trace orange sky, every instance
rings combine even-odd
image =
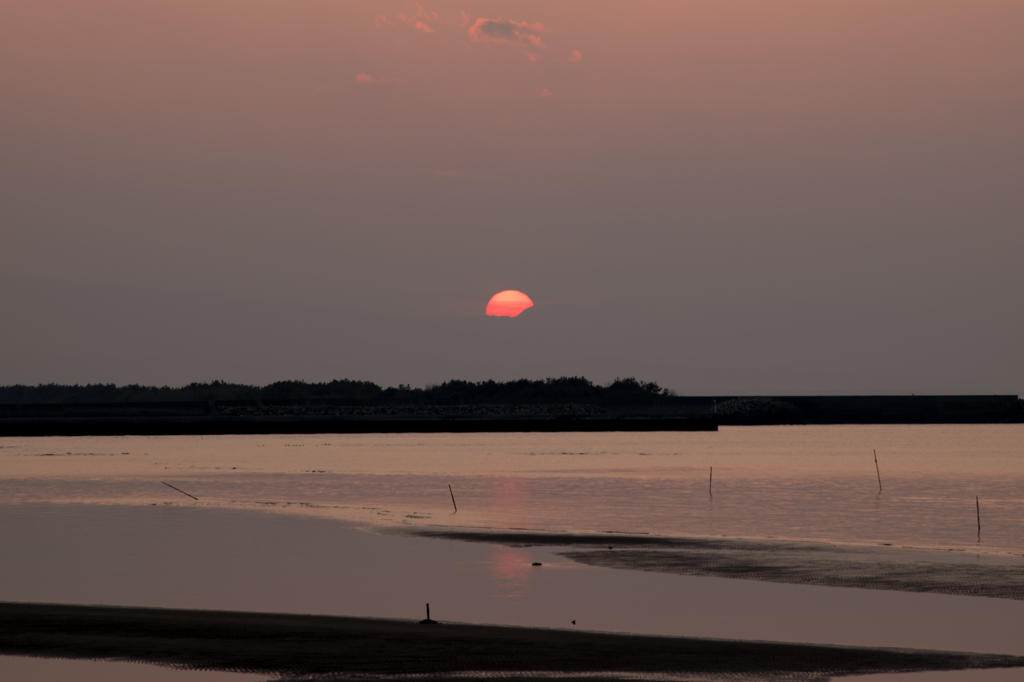
[[[940,330],[940,299],[960,320],[984,300],[996,317],[1006,291],[1021,288],[1024,157],[1024,4],[1016,0],[796,0],[425,2],[282,0],[9,0],[0,6],[0,178],[3,182],[1,271],[8,276],[100,281],[411,315],[473,315],[494,291],[520,287],[541,304],[633,306],[676,318],[705,301],[749,322],[764,314],[783,330],[815,325],[797,310],[840,310],[844,318],[913,334],[905,309],[925,310]]]

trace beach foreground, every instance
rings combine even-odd
[[[594,674],[612,678],[657,674],[677,677],[822,680],[835,676],[874,673],[1024,667],[1024,657],[899,649],[848,647],[613,634],[549,629],[441,623],[428,625],[406,620],[237,612],[2,602],[0,606],[0,654],[63,658],[126,660],[178,667],[261,673],[287,678],[314,676],[323,679],[370,675],[426,675],[436,679],[455,675],[462,679],[526,673],[533,677]]]

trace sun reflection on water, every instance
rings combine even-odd
[[[493,596],[501,598],[517,598],[522,596],[528,580],[531,567],[531,557],[526,551],[505,547],[495,546],[490,561],[490,572],[493,579],[496,592]]]

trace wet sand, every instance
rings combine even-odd
[[[1024,657],[894,649],[846,647],[630,635],[564,630],[441,623],[427,626],[415,621],[260,613],[1,602],[0,607],[0,654],[68,658],[126,660],[178,667],[273,674],[285,678],[315,676],[319,679],[383,675],[425,675],[437,680],[458,675],[461,679],[525,673],[628,676],[660,674],[682,677],[823,680],[835,676],[874,673],[1024,667]]]
[[[573,549],[557,553],[576,562],[599,567],[692,576],[726,578],[792,584],[930,593],[964,596],[1024,600],[1024,558],[1017,556],[977,556],[967,553],[882,546],[878,547],[790,541],[660,537],[616,534],[579,534],[526,531],[426,528],[388,530],[397,534],[519,546],[568,546]]]

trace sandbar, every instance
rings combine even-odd
[[[427,625],[407,620],[265,613],[0,602],[0,654],[63,658],[124,660],[178,667],[272,674],[281,678],[336,679],[380,675],[470,679],[519,674],[532,677],[597,676],[609,679],[659,675],[683,679],[759,679],[824,680],[836,676],[873,673],[1023,667],[1024,657],[1017,656],[617,634],[584,631],[449,623]]]
[[[520,530],[475,529],[409,526],[383,531],[395,534],[497,544],[517,547],[534,546],[567,547],[557,554],[583,564],[609,568],[692,576],[726,578],[806,585],[945,594],[963,596],[1024,600],[1024,558],[1017,556],[984,556],[971,553],[884,546],[851,545],[767,539],[685,538],[609,533],[566,533]]]

